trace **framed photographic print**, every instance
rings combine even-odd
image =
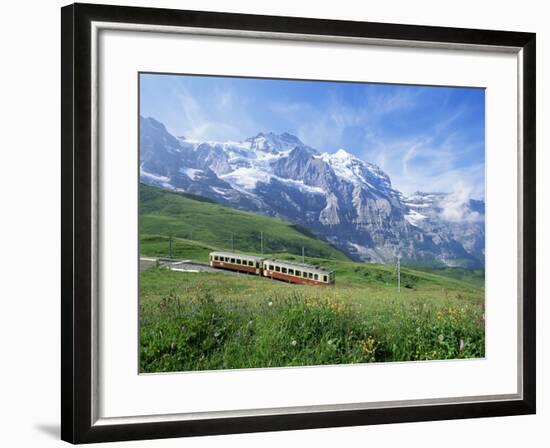
[[[511,415],[535,413],[535,34],[526,33],[97,5],[73,4],[62,9],[62,439],[76,443]]]

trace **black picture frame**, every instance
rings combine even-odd
[[[535,325],[536,271],[536,193],[535,124],[536,118],[535,71],[536,36],[532,33],[465,29],[286,17],[82,4],[74,4],[62,8],[61,59],[62,121],[62,194],[61,237],[62,241],[61,374],[61,438],[68,442],[79,443],[301,429],[529,414],[536,413],[536,329]],[[481,45],[489,48],[500,46],[514,47],[522,52],[522,72],[523,92],[521,118],[523,151],[521,160],[523,184],[521,202],[523,221],[521,278],[523,293],[521,314],[523,326],[521,346],[523,353],[523,398],[503,401],[414,406],[246,417],[216,418],[188,421],[167,421],[96,426],[92,420],[92,278],[92,231],[91,88],[91,25],[92,21],[99,21],[302,34],[325,36],[338,36],[407,41]]]

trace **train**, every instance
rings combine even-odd
[[[209,253],[209,264],[212,268],[225,269],[255,275],[261,276],[297,284],[314,285],[320,285],[325,286],[335,284],[335,275],[334,271],[311,265],[251,255],[215,251]]]

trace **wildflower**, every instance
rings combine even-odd
[[[441,334],[438,336],[438,339],[441,343],[444,339],[444,336],[445,335]]]
[[[253,325],[253,320],[250,320],[248,323],[249,326]]]
[[[214,338],[215,336],[216,338],[221,334],[219,332],[215,332],[214,334]]]
[[[270,308],[273,304],[273,302],[271,301],[270,302],[269,300],[268,305]]]
[[[363,350],[365,354],[369,355],[370,356],[374,355],[375,352],[377,347],[377,343],[375,339],[371,336],[368,336],[366,339],[359,341],[359,343]]]
[[[463,339],[460,339],[459,347],[459,351],[463,351],[464,349],[465,344],[464,343]]]
[[[297,341],[296,340],[292,340],[291,344],[292,346],[296,346],[297,345]]]

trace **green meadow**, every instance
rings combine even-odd
[[[140,189],[140,219],[141,253],[160,256],[168,256],[168,240],[170,235],[175,238],[188,240],[195,248],[200,241],[206,252],[211,248],[233,248],[239,251],[249,253],[259,253],[261,248],[262,231],[264,235],[263,242],[265,253],[301,253],[303,247],[308,255],[316,257],[346,260],[347,256],[326,242],[318,239],[306,230],[290,222],[225,207],[197,196],[170,192],[141,184]],[[185,257],[189,248],[181,242],[176,244],[173,254],[175,258]]]
[[[168,192],[152,187],[140,186],[141,256],[167,257],[171,248],[172,258],[206,262],[209,251],[223,249],[255,254],[260,252],[260,231],[264,231],[264,255],[300,261],[303,246],[306,254],[306,262],[336,270],[335,286],[312,286],[292,285],[252,275],[228,275],[221,273],[176,272],[158,266],[140,273],[140,370],[146,372],[228,369],[467,358],[485,357],[484,285],[482,272],[449,269],[401,268],[401,291],[397,292],[397,275],[394,266],[353,262],[336,248],[288,222],[227,208],[194,196]]]

